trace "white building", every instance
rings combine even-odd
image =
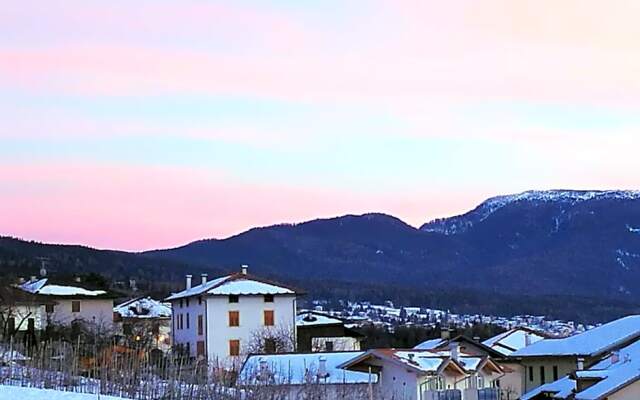
[[[191,275],[187,275],[185,290],[170,296],[166,300],[171,302],[173,311],[172,329],[173,343],[193,357],[204,357],[214,364],[224,366],[240,361],[240,357],[252,353],[293,351],[295,347],[296,294],[294,290],[247,274],[247,267],[243,265],[241,272],[208,281],[204,274],[199,285],[193,287]]]
[[[384,398],[396,398],[406,400],[426,400],[449,399],[464,400],[499,399],[499,390],[495,387],[495,383],[503,374],[502,369],[488,357],[461,355],[455,346],[450,352],[440,352],[428,350],[411,349],[407,350],[387,349],[379,349],[371,350],[340,365],[340,368],[356,371],[371,371],[378,374],[379,391]]]
[[[554,382],[545,384],[522,396],[522,400],[545,399],[606,400],[635,400],[640,399],[640,340],[635,343],[609,354],[594,365],[586,369],[579,370]]]
[[[111,330],[113,326],[113,295],[104,290],[92,290],[81,287],[82,282],[78,279],[71,285],[50,284],[48,278],[33,279],[21,285],[20,288],[30,293],[37,294],[56,303],[46,305],[46,320],[52,323],[62,325],[69,325],[75,322],[82,322],[101,330]]]

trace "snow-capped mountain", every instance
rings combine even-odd
[[[539,191],[535,190],[511,195],[496,196],[485,201],[473,210],[463,215],[453,217],[434,220],[423,225],[420,229],[427,232],[434,232],[449,235],[464,233],[478,223],[483,221],[496,212],[505,207],[520,203],[536,206],[552,205],[560,208],[562,214],[569,208],[583,202],[598,201],[627,201],[640,199],[640,191],[622,191],[618,190],[600,191],[554,190]],[[559,223],[563,216],[558,216]]]

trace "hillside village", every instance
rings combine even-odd
[[[2,328],[0,384],[51,388],[133,398],[212,398],[337,399],[344,398],[430,400],[594,399],[637,399],[640,392],[640,350],[640,316],[630,316],[595,327],[532,316],[505,318],[480,315],[460,315],[441,310],[373,304],[367,302],[345,303],[342,309],[328,309],[324,301],[312,300],[313,309],[300,309],[297,304],[305,293],[295,287],[253,276],[245,264],[239,270],[220,277],[186,275],[183,289],[158,300],[143,296],[122,300],[120,295],[80,277],[65,281],[43,275],[0,287],[0,320]],[[380,326],[392,332],[402,326],[437,327],[438,334],[409,348],[366,348],[366,326]],[[496,325],[503,331],[492,337],[468,337],[456,329],[478,323]]]

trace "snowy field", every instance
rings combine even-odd
[[[0,385],[0,399],[29,400],[93,400],[98,399],[98,395],[92,394],[88,394],[58,391],[43,389],[20,387]],[[100,395],[99,399],[104,400],[123,400],[122,398]]]

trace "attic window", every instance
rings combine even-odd
[[[272,294],[265,294],[264,297],[264,302],[274,303],[274,295]]]
[[[237,295],[229,295],[228,300],[229,303],[238,303],[239,301],[239,296]]]

